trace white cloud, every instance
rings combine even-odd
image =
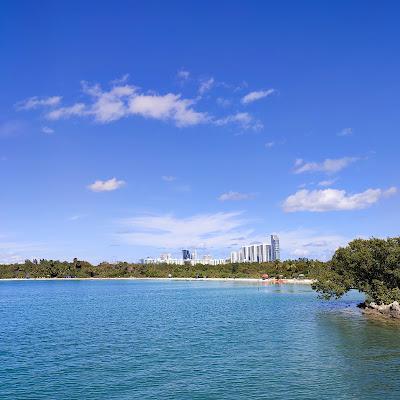
[[[111,85],[115,86],[120,85],[126,83],[129,79],[130,75],[131,74],[127,73],[120,78],[115,79],[110,82],[111,84]]]
[[[306,211],[317,212],[349,210],[363,209],[369,207],[380,200],[381,198],[390,196],[396,193],[397,189],[392,187],[387,190],[377,189],[369,189],[363,192],[354,194],[347,194],[345,190],[328,189],[320,190],[314,190],[310,191],[305,189],[301,190],[290,196],[283,202],[283,211],[288,212]]]
[[[350,241],[350,239],[341,235],[320,232],[310,229],[296,229],[298,230],[276,232],[280,239],[282,251],[285,255],[285,257],[293,259],[305,257],[315,259],[326,260],[330,259],[337,248],[344,246]]]
[[[254,198],[254,194],[250,193],[245,193],[230,191],[220,195],[218,198],[218,200],[223,201],[235,201],[246,200]]]
[[[113,191],[118,189],[125,185],[125,181],[121,180],[117,180],[114,176],[114,178],[107,180],[104,181],[100,180],[96,180],[92,185],[91,183],[88,187],[91,191],[98,192],[109,191]]]
[[[335,183],[337,179],[331,179],[329,180],[325,180],[318,182],[318,185],[321,186],[325,187],[330,186]]]
[[[277,146],[284,145],[286,143],[286,139],[282,139],[274,141],[270,141],[265,143],[265,147],[268,149]]]
[[[342,129],[337,135],[340,136],[349,136],[353,134],[353,132],[352,128],[346,128]]]
[[[127,83],[128,74],[121,79],[112,81],[110,90],[105,90],[98,84],[91,85],[84,81],[81,82],[83,93],[87,96],[87,100],[61,106],[61,97],[57,96],[41,99],[37,97],[33,97],[18,104],[18,109],[23,110],[40,107],[52,107],[46,110],[45,117],[49,120],[56,120],[77,117],[88,117],[99,123],[108,123],[132,116],[140,116],[145,118],[171,122],[179,127],[187,127],[205,123],[223,127],[228,124],[237,124],[243,129],[256,131],[263,128],[263,124],[247,112],[239,112],[235,114],[224,116],[215,116],[205,111],[197,111],[197,103],[203,99],[201,95],[194,99],[184,97],[178,93],[172,93],[160,94],[153,91],[144,91],[140,88]],[[213,77],[200,81],[199,93],[203,94],[216,85],[226,85],[222,83],[216,83]],[[271,89],[267,91],[249,93],[246,102],[253,101],[258,96],[264,97],[272,93]],[[224,107],[230,104],[230,100],[219,98],[216,102]],[[182,70],[177,73],[181,78],[188,79],[189,71]]]
[[[214,78],[212,76],[211,78],[202,80],[200,82],[199,90],[199,94],[202,95],[208,91],[214,86],[215,82]]]
[[[93,116],[96,122],[107,123],[120,119],[126,116],[129,112],[127,101],[135,94],[137,88],[131,85],[115,85],[108,91],[103,91],[99,85],[90,85],[86,82],[82,80],[82,91],[91,97],[92,101],[90,105],[83,103],[76,103],[71,106],[63,107],[53,110],[46,115],[49,120],[57,120],[63,118],[67,118],[75,116]]]
[[[265,147],[268,148],[272,148],[275,144],[275,142],[274,141],[270,141],[270,142],[265,143]]]
[[[251,130],[258,131],[262,129],[264,125],[260,121],[255,119],[252,115],[246,112],[241,112],[219,119],[215,120],[214,122],[217,126],[221,126],[229,124],[234,123],[238,124],[242,129],[247,130]]]
[[[207,113],[195,111],[193,107],[196,101],[190,99],[185,99],[179,94],[168,93],[164,95],[152,94],[140,94],[137,87],[126,84],[113,86],[109,91],[105,91],[98,85],[91,85],[83,81],[82,86],[83,92],[90,97],[91,103],[76,103],[70,106],[56,108],[47,113],[46,117],[51,120],[56,120],[64,118],[88,116],[92,116],[96,122],[103,123],[109,123],[131,115],[139,115],[143,117],[166,121],[170,120],[180,127],[190,126],[208,122],[209,118]]]
[[[261,99],[269,96],[276,92],[275,91],[274,89],[267,89],[269,90],[265,90],[255,91],[251,92],[244,96],[241,100],[242,104],[248,104]]]
[[[129,244],[174,249],[179,249],[183,247],[196,248],[216,248],[221,249],[240,245],[238,238],[246,243],[252,231],[244,228],[247,221],[241,218],[241,212],[235,212],[225,213],[201,214],[183,218],[179,218],[169,214],[163,215],[145,215],[126,219],[120,222],[132,230],[118,235],[125,242]]]
[[[46,114],[46,118],[50,120],[58,120],[64,118],[69,118],[75,116],[81,116],[88,115],[88,113],[85,104],[81,103],[75,103],[74,105],[66,107],[62,107],[49,112]]]
[[[162,176],[162,180],[166,181],[167,182],[172,182],[176,180],[177,178],[174,176]]]
[[[84,92],[92,96],[95,100],[88,113],[92,114],[97,122],[106,123],[120,119],[126,116],[129,110],[125,100],[130,98],[136,92],[137,88],[130,85],[124,85],[114,86],[110,91],[102,91],[98,85],[91,86],[84,82],[82,82]]]
[[[359,159],[360,158],[354,157],[345,157],[337,159],[326,159],[321,162],[306,162],[301,159],[296,159],[294,166],[294,173],[299,174],[307,172],[316,172],[335,173],[345,168]]]
[[[304,188],[314,183],[312,182],[310,183],[302,183],[298,185],[298,188]]]
[[[5,235],[0,235],[0,264],[4,264],[21,263],[26,259],[41,258],[37,256],[38,252],[43,253],[44,249],[42,244],[36,243],[27,243],[11,241]]]
[[[249,86],[247,82],[245,81],[243,81],[239,84],[234,86],[233,89],[234,92],[238,92],[243,90],[247,88]],[[226,86],[230,88],[232,86],[230,85]]]
[[[200,124],[208,121],[208,117],[206,113],[195,111],[192,107],[195,101],[188,99],[182,99],[180,95],[169,93],[165,95],[139,95],[135,96],[130,99],[129,110],[130,113],[140,115],[146,118],[150,118],[162,120],[171,120],[175,122],[177,126],[182,127]]]
[[[265,242],[265,234],[256,234],[247,227],[250,221],[243,218],[241,212],[221,213],[193,215],[182,219],[170,214],[152,215],[144,215],[125,219],[119,222],[128,229],[118,234],[119,239],[125,243],[137,246],[146,246],[154,248],[176,250],[183,248],[200,248],[222,251],[221,255],[228,256],[231,250],[238,250],[242,245]],[[340,235],[315,231],[308,229],[296,229],[298,230],[281,231],[275,232],[279,235],[282,252],[285,258],[294,258],[305,257],[323,259],[329,259],[338,247],[346,245],[349,239]]]
[[[41,127],[43,128],[41,129],[43,133],[48,134],[52,134],[54,133],[54,129],[50,128],[51,127],[43,126],[45,127]]]
[[[36,96],[29,98],[17,103],[15,106],[18,110],[26,110],[35,109],[41,107],[52,107],[56,106],[61,102],[62,98],[61,96],[53,96],[45,98],[40,98]]]
[[[189,71],[184,69],[180,69],[177,73],[177,78],[182,82],[187,81],[190,77],[190,73]]]
[[[217,105],[224,108],[228,108],[231,104],[232,103],[231,100],[225,98],[219,97],[216,100]]]
[[[86,217],[86,215],[78,214],[77,215],[73,215],[67,218],[68,221],[76,221]]]

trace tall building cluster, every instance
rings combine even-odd
[[[216,259],[209,255],[205,255],[201,257],[198,256],[196,250],[182,249],[182,258],[173,258],[170,253],[163,253],[157,258],[148,257],[141,260],[141,263],[146,264],[170,264],[183,265],[187,264],[194,265],[200,264],[207,265],[219,265],[229,263],[252,263],[257,262],[259,263],[280,260],[280,252],[279,237],[276,235],[270,235],[270,243],[265,243],[242,246],[240,250],[231,252],[230,258],[224,259]]]
[[[194,265],[200,264],[205,265],[219,265],[224,264],[228,261],[225,259],[215,259],[210,255],[205,255],[201,258],[197,256],[196,250],[191,251],[188,249],[182,249],[182,258],[173,258],[171,254],[167,253],[161,254],[159,258],[154,258],[148,257],[141,260],[141,263],[146,264],[168,264],[183,265],[187,264]]]
[[[264,262],[275,261],[280,260],[280,252],[279,237],[276,235],[271,235],[270,239],[270,243],[255,244],[246,246],[242,246],[240,250],[231,252],[230,261],[232,263],[259,262],[258,263]]]

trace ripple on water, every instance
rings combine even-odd
[[[353,292],[343,300],[336,302],[321,302],[307,285],[258,285],[234,282],[111,281],[46,281],[0,282],[0,399],[151,399],[158,398],[181,399],[356,399],[399,399],[400,344],[399,325],[370,320],[355,305],[363,299]]]

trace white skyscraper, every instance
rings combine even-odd
[[[230,259],[231,263],[258,262],[260,263],[263,262],[275,261],[280,260],[280,252],[279,239],[277,235],[271,235],[271,242],[269,245],[268,243],[254,244],[246,246],[242,246],[240,250],[236,252],[235,251],[231,252]]]
[[[171,260],[172,258],[172,257],[170,253],[162,253],[160,256],[160,260],[163,261],[167,262]]]
[[[240,262],[240,258],[239,256],[240,252],[232,251],[230,257],[230,261],[231,263],[235,263]]]
[[[268,244],[261,244],[257,246],[257,261],[260,262],[269,262],[270,260],[270,252],[271,246]]]
[[[279,237],[276,235],[271,235],[271,261],[273,261],[280,260],[280,250]]]

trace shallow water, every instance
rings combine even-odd
[[[400,329],[398,325],[370,319],[362,315],[355,306],[361,299],[359,294],[351,294],[341,301],[328,303],[319,300],[307,285],[269,285],[227,282],[125,281],[108,280],[100,281],[0,281],[0,399],[307,399],[400,399]]]

